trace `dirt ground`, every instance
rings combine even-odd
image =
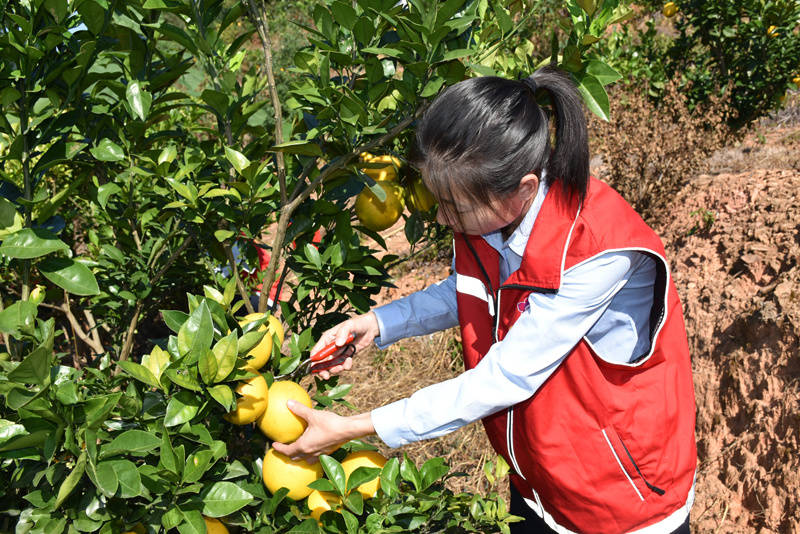
[[[693,533],[800,533],[800,361],[798,337],[800,323],[800,127],[762,124],[739,142],[714,154],[710,162],[711,173],[692,177],[674,199],[663,207],[654,225],[664,241],[684,308],[692,354],[697,410],[696,434],[699,454],[695,503],[691,518]],[[355,385],[349,398],[361,411],[407,396],[415,390],[458,373],[461,368],[456,330],[396,343],[386,351],[370,350],[358,355],[358,364],[346,379]],[[504,482],[497,488],[490,488],[480,468],[495,457],[478,423],[441,438],[386,452],[387,456],[406,453],[419,464],[430,456],[446,456],[453,471],[465,474],[448,482],[453,490],[508,493]],[[402,265],[394,272],[396,288],[381,293],[381,303],[402,296],[448,276],[450,259],[444,253],[426,255]],[[387,232],[390,251],[403,254],[408,248],[401,230],[391,229]],[[592,169],[601,178],[603,169]]]

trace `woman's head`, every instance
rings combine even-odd
[[[580,98],[570,78],[555,68],[545,67],[524,80],[519,81],[493,77],[481,77],[465,80],[446,89],[432,104],[423,117],[416,133],[418,154],[415,158],[427,185],[438,199],[447,219],[459,221],[465,205],[476,207],[507,206],[514,200],[522,179],[527,175],[544,176],[547,182],[560,181],[568,193],[583,199],[588,183],[589,156],[587,131]],[[551,146],[548,114],[537,104],[534,94],[537,90],[548,91],[555,121],[555,147]]]

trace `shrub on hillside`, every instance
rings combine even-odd
[[[595,151],[602,152],[604,163],[602,177],[620,192],[646,220],[656,209],[675,194],[682,184],[703,169],[705,158],[721,146],[731,133],[724,121],[725,100],[714,97],[690,112],[686,96],[677,80],[665,85],[663,96],[658,104],[654,104],[648,96],[650,89],[647,85],[633,85],[617,88],[617,93],[611,100],[611,122],[605,122],[592,117],[591,131],[597,136]]]

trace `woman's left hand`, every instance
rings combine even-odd
[[[290,399],[287,403],[288,408],[296,415],[306,421],[308,425],[304,433],[294,442],[287,444],[273,442],[273,449],[293,459],[303,459],[310,463],[315,463],[319,454],[330,454],[347,441],[375,433],[369,413],[344,417],[331,412],[313,409]]]

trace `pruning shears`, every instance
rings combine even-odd
[[[351,332],[346,339],[344,345],[339,346],[333,341],[299,364],[297,368],[291,372],[275,377],[276,380],[290,377],[294,379],[301,377],[309,373],[316,374],[322,371],[327,370],[340,364],[345,361],[348,357],[352,357],[356,351],[355,345],[352,343],[355,337]],[[340,350],[342,352],[335,357],[327,360],[325,360]]]

